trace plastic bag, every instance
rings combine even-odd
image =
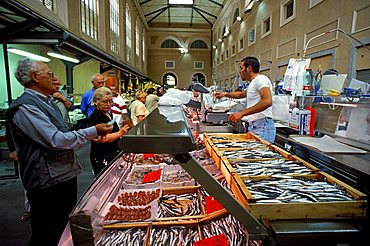
[[[161,97],[160,98],[158,103],[159,105],[163,105],[176,106],[186,104],[190,101],[193,96],[193,93],[190,91],[183,91],[176,89],[171,88],[171,89],[167,90],[169,91]]]

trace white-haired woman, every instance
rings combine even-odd
[[[135,95],[136,99],[130,106],[129,109],[131,113],[131,119],[134,125],[136,125],[146,117],[149,113],[149,112],[145,106],[146,98],[147,97],[147,93],[142,91],[137,91]]]
[[[115,121],[113,124],[113,129],[111,133],[106,135],[105,139],[100,142],[92,141],[91,144],[90,159],[95,177],[116,157],[119,152],[118,143],[120,137],[127,133],[129,127],[126,125],[121,128],[120,129]],[[108,123],[113,119],[112,114],[110,111],[112,104],[112,94],[111,90],[106,87],[102,87],[95,90],[93,97],[93,102],[96,108],[90,116],[89,119],[89,125],[92,126],[101,123]]]

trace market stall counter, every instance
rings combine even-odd
[[[197,241],[211,238],[217,235],[215,228],[221,228],[219,223],[224,225],[226,237],[231,245],[236,245],[236,239],[244,245],[249,245],[251,240],[262,240],[268,235],[264,226],[255,218],[249,212],[227,187],[229,184],[223,176],[217,177],[210,171],[219,169],[207,167],[207,161],[194,157],[197,145],[189,126],[188,121],[181,107],[163,106],[155,110],[135,127],[130,130],[120,141],[119,145],[122,151],[111,164],[97,178],[81,198],[70,216],[70,225],[72,238],[75,245],[106,245],[117,237],[130,237],[140,245],[156,245],[155,238],[164,233],[170,238],[180,233],[183,237],[180,244],[191,245]],[[175,242],[171,241],[170,245],[179,245]],[[177,177],[173,179],[166,181],[168,177]]]

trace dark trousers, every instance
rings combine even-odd
[[[90,153],[90,160],[94,173],[95,177],[97,177],[106,166],[110,165],[113,160],[119,153],[119,151],[117,150],[113,150],[113,151],[109,153],[105,153],[105,155],[103,155],[100,153]]]
[[[32,234],[30,244],[31,246],[36,245],[57,246],[61,236],[68,222],[70,212],[71,212],[77,202],[77,177],[74,178],[52,186],[36,191],[27,191],[27,195],[31,206],[31,222]]]

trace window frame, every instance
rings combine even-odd
[[[171,60],[166,60],[165,63],[165,69],[175,69],[175,61]],[[171,63],[172,63],[173,66],[166,66]]]
[[[99,35],[98,31],[99,27],[98,2],[97,0],[88,1],[90,0],[80,0],[80,29],[82,33],[86,35],[95,40],[98,40]],[[92,3],[92,6],[89,5]]]
[[[316,6],[325,0],[309,0],[309,9],[310,9]]]
[[[110,39],[111,46],[110,44],[111,51],[112,51],[117,54],[118,54],[120,49],[118,48],[120,47],[119,42],[119,36],[120,38],[119,31],[119,0],[109,0],[110,12],[110,31],[111,37],[110,35],[111,41]],[[113,18],[112,15],[112,8],[115,7],[111,5],[112,1],[116,2],[115,16]],[[115,32],[114,28],[112,27],[115,27],[117,32]],[[113,26],[112,22],[114,22],[114,26]]]
[[[261,39],[262,39],[271,34],[272,32],[272,13],[267,14],[262,20],[261,25]],[[266,20],[268,20],[269,18],[269,31],[265,32],[265,28]]]
[[[243,35],[240,39],[239,37],[238,44],[238,53],[239,53],[244,50],[245,46],[244,37]],[[243,45],[243,47],[241,47],[241,42]]]
[[[231,49],[231,57],[235,56],[236,54],[236,43],[233,43]]]
[[[252,26],[248,31],[248,47],[251,46],[256,43],[256,25]],[[253,29],[254,31],[254,39],[251,43],[250,38],[250,33]]]
[[[204,70],[204,61],[194,61],[193,66],[194,64],[194,69],[199,70]],[[197,63],[201,64],[201,67],[197,67],[196,64]]]
[[[283,0],[280,5],[280,27],[282,27],[292,21],[296,18],[296,0]],[[293,12],[291,16],[287,18],[285,17],[287,12],[287,7],[290,2],[294,3],[293,4]]]

